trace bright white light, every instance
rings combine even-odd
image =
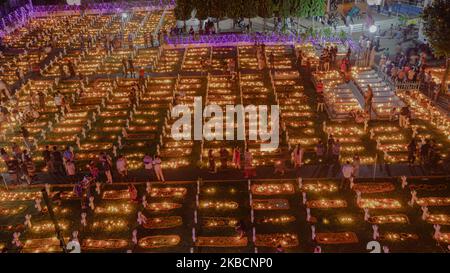
[[[81,5],[81,0],[67,0],[67,4],[70,5]]]
[[[127,18],[127,13],[122,13],[122,17],[123,19]]]
[[[375,33],[377,30],[377,26],[375,25],[371,25],[369,28],[370,33]]]

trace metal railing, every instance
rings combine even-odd
[[[396,91],[403,90],[419,90],[420,88],[420,82],[418,81],[412,81],[400,82],[396,81],[395,84],[395,89]]]
[[[419,90],[421,86],[421,82],[419,81],[401,81],[393,80],[392,77],[380,69],[379,65],[374,65],[373,67],[383,79],[383,80],[391,86],[395,91],[402,90]]]

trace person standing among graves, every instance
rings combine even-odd
[[[158,180],[164,182],[165,180],[163,173],[162,167],[162,163],[161,159],[159,155],[157,155],[154,157],[153,164],[155,173]]]
[[[208,152],[208,158],[209,172],[212,173],[216,173],[216,170],[215,157],[212,149],[209,149]]]
[[[117,160],[116,163],[116,167],[118,172],[121,179],[125,179],[127,177],[128,173],[128,166],[126,158],[122,155],[119,155]]]
[[[128,59],[128,68],[130,73],[130,77],[133,78],[135,77],[135,72],[133,60],[131,56],[131,54]]]
[[[18,171],[19,173],[19,162],[16,157],[15,159],[14,157],[12,158],[6,162],[7,166],[9,179],[13,181],[17,184],[18,184],[19,180]]]
[[[61,79],[64,79],[65,77],[64,65],[60,63],[58,66],[59,67],[59,71]]]
[[[24,82],[23,73],[22,69],[18,68],[15,70],[15,72],[16,76],[21,83],[23,83]]]
[[[358,178],[359,176],[360,164],[361,166],[360,157],[357,155],[356,154],[353,158],[353,164],[352,162],[353,168],[353,177]]]
[[[354,169],[352,165],[351,165],[349,161],[346,161],[342,168],[342,177],[341,182],[339,188],[341,189],[345,189],[350,183],[350,179],[353,175]]]
[[[229,153],[227,149],[223,147],[220,150],[220,155],[221,167],[222,169],[226,169],[227,167],[227,163],[229,155]]]
[[[4,160],[2,161],[7,162],[10,158],[9,154],[7,152],[4,148],[0,148],[0,157]]]
[[[145,71],[144,67],[141,67],[139,71],[139,88],[142,88],[144,86],[145,82]]]
[[[397,118],[398,113],[397,112],[397,108],[395,107],[393,107],[390,112],[389,117],[389,121],[395,121]]]
[[[65,98],[64,95],[61,95],[61,107],[65,114],[68,114],[66,113],[70,112],[70,107],[69,103],[67,103]]]
[[[22,163],[24,172],[23,172],[25,177],[28,184],[31,184],[31,181],[35,178],[36,174],[36,170],[35,165],[32,159],[27,150],[23,150],[22,155]]]
[[[327,160],[331,165],[333,161],[333,151],[332,153],[333,146],[335,142],[335,141],[332,134],[329,135],[327,142]]]
[[[237,145],[233,150],[233,160],[232,158],[233,165],[235,168],[240,169],[241,167],[241,154],[240,149]]]
[[[372,106],[373,96],[374,96],[373,91],[370,85],[367,85],[367,90],[364,97],[365,101],[365,105],[364,106],[366,114],[368,114],[370,120],[372,110]]]
[[[336,140],[332,146],[332,160],[333,168],[337,171],[340,165],[339,161],[340,159],[340,153],[341,147],[340,143],[338,139],[336,139]]]
[[[68,64],[69,72],[71,77],[75,77],[76,76],[76,72],[74,64],[70,59],[68,62]]]
[[[417,149],[417,145],[416,140],[414,137],[410,142],[407,147],[408,149],[408,165],[410,166],[414,165],[416,157]]]
[[[427,139],[424,144],[421,145],[420,150],[421,165],[423,166],[427,166],[428,165],[430,150],[430,141],[431,140]]]
[[[246,234],[246,229],[245,222],[242,220],[241,220],[236,224],[235,229],[238,233],[239,236],[238,237],[242,239]]]
[[[319,80],[316,85],[316,90],[317,94],[323,94],[324,89],[324,85],[322,81],[323,80]]]
[[[153,162],[153,158],[147,153],[146,153],[143,159],[144,167],[145,171],[147,175],[148,179],[149,182],[153,180],[154,179]]]
[[[19,146],[20,145],[16,145],[18,144],[14,142],[11,146],[12,154],[16,159],[21,159],[21,156],[22,152]]]
[[[53,170],[56,174],[64,176],[65,174],[63,163],[63,158],[60,151],[58,151],[57,146],[53,146],[53,150],[51,154],[51,159],[53,166]]]
[[[93,181],[93,178],[87,175],[75,186],[75,187],[77,195],[80,197],[81,205],[82,209],[87,209],[88,207],[89,200],[90,196],[90,191],[91,181]],[[83,197],[86,196],[86,198]],[[85,195],[83,194],[86,193]]]
[[[45,147],[45,149],[42,154],[44,161],[46,165],[47,172],[49,173],[53,173],[54,170],[53,165],[51,158],[51,153],[47,144]]]
[[[58,113],[62,114],[63,98],[62,94],[58,91],[57,91],[54,97],[54,102],[58,110]]]
[[[325,150],[325,146],[322,141],[323,140],[319,140],[317,144],[316,145],[315,149],[316,157],[317,162],[321,165],[322,164],[325,162],[325,157],[324,159],[326,148]]]
[[[158,46],[161,46],[162,44],[162,33],[160,29],[157,34],[158,42]]]
[[[130,183],[128,186],[128,190],[130,198],[130,201],[134,203],[137,203],[139,199],[138,196],[138,192],[136,188],[133,184]]]
[[[400,109],[399,122],[400,127],[405,128],[408,126],[408,118],[410,115],[410,111],[408,105],[405,106]]]
[[[104,153],[101,156],[101,161],[100,159],[102,170],[106,178],[106,183],[111,184],[113,183],[112,175],[111,171],[112,167],[112,161],[109,155],[108,155]]]
[[[294,164],[294,168],[300,168],[302,165],[303,161],[304,149],[299,145],[301,144],[297,144],[295,148],[292,153],[292,160]]]
[[[289,160],[289,151],[286,151],[282,148],[281,147],[279,156],[277,160],[275,160],[274,165],[275,171],[274,169],[274,174],[280,173],[283,176],[285,174],[286,170],[286,161]],[[288,155],[288,158],[286,158],[286,155]]]
[[[128,45],[130,50],[132,50],[134,48],[133,41],[133,35],[131,32],[128,36]]]
[[[74,176],[75,174],[75,156],[69,145],[67,145],[65,150],[63,154],[63,159],[66,172],[68,176]]]
[[[0,104],[0,111],[1,117],[3,122],[10,122],[11,118],[10,120],[10,113],[7,107],[2,104]]]
[[[154,44],[154,38],[152,34],[150,33],[149,32],[150,42],[150,47],[154,47],[155,42]]]

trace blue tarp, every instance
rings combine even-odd
[[[391,12],[410,16],[418,16],[423,13],[421,12],[423,11],[422,7],[420,7],[412,5],[397,3],[391,5]]]

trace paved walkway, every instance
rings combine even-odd
[[[300,169],[288,168],[285,175],[273,174],[274,169],[272,166],[260,167],[256,169],[257,174],[255,179],[295,179],[299,177],[305,178],[338,179],[342,177],[340,166],[317,165],[303,165]],[[450,179],[450,166],[446,169],[447,173],[432,173],[426,167],[418,166],[411,167],[406,164],[399,164],[389,165],[377,165],[374,169],[374,165],[361,165],[359,178],[369,179],[376,178],[398,177],[403,176],[411,177],[444,176]],[[201,169],[193,167],[183,167],[183,168],[163,170],[166,181],[181,181],[196,180],[200,178],[204,180],[241,180],[246,178],[243,175],[243,171],[231,168],[220,170],[216,173],[209,173],[207,169]],[[70,178],[52,174],[43,173],[39,173],[33,184],[42,184],[46,183],[55,184],[62,184],[79,182],[86,173],[79,173],[77,177]],[[113,180],[116,182],[139,182],[156,181],[154,177],[149,177],[147,173],[143,170],[129,171],[129,176],[123,180],[119,178],[117,173],[113,173]]]

